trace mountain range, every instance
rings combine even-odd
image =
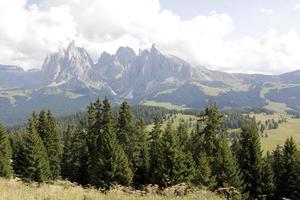
[[[254,108],[265,108],[276,111],[283,112],[290,110],[300,111],[300,70],[279,75],[245,74],[229,73],[211,70],[201,66],[194,66],[182,59],[172,55],[163,54],[154,45],[149,49],[141,50],[137,53],[129,47],[120,47],[114,55],[103,52],[97,62],[93,61],[85,49],[76,46],[75,42],[71,42],[66,49],[60,50],[46,57],[40,69],[25,71],[22,67],[7,65],[0,65],[0,121],[10,124],[24,121],[33,110],[50,109],[57,115],[65,115],[83,110],[89,102],[98,97],[102,98],[106,96],[113,102],[117,104],[125,99],[132,104],[152,104],[169,103],[184,108],[203,108],[209,100],[216,101],[221,109],[249,107]]]

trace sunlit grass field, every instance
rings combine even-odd
[[[295,119],[289,118],[287,123],[280,124],[278,129],[268,130],[265,131],[265,133],[269,136],[267,137],[261,138],[261,140],[262,146],[265,151],[269,150],[270,151],[274,150],[278,144],[281,145],[283,145],[285,141],[288,137],[292,137],[296,140],[297,144],[300,144],[300,119]]]
[[[297,144],[300,144],[300,119],[291,118],[291,116],[284,114],[275,113],[275,114],[268,115],[264,114],[256,114],[251,116],[255,116],[257,122],[260,121],[264,122],[265,121],[269,119],[273,119],[277,121],[279,119],[282,117],[287,119],[287,122],[280,124],[278,129],[269,130],[265,130],[264,134],[265,133],[268,137],[261,137],[261,142],[264,153],[268,151],[273,151],[276,147],[278,145],[283,145],[285,141],[288,137],[292,137],[296,140]],[[190,121],[190,119],[192,123],[196,123],[197,117],[192,115],[188,115],[178,114],[177,115],[172,117],[173,124],[174,128],[178,127],[179,124],[181,120]],[[148,127],[147,125],[147,131],[151,131],[153,127],[153,125],[149,125]],[[166,127],[167,121],[165,121],[162,126],[164,128]]]
[[[173,110],[181,110],[188,109],[184,106],[174,105],[174,104],[167,102],[163,102],[151,101],[147,101],[143,103],[143,105],[150,106],[154,106],[161,107]]]

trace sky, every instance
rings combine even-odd
[[[162,53],[176,55],[196,66],[203,66],[210,69],[231,72],[277,74],[300,69],[300,0],[177,0],[41,0],[0,0],[0,63],[20,66],[25,69],[38,68],[42,66],[44,58],[49,54],[66,47],[70,41],[75,40],[76,45],[87,49],[95,62],[104,50],[112,54],[121,46],[129,46],[137,52],[141,49],[150,48],[153,42]]]

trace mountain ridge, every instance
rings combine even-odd
[[[25,71],[17,66],[0,65],[0,76],[4,78],[0,79],[0,113],[0,120],[9,121],[5,115],[11,116],[19,112],[22,118],[33,110],[38,110],[44,108],[51,108],[59,115],[71,113],[83,109],[91,101],[97,97],[109,97],[115,104],[125,99],[133,104],[142,104],[148,101],[161,102],[169,102],[173,104],[190,108],[203,108],[211,100],[216,101],[221,108],[251,107],[268,108],[275,110],[279,109],[275,105],[282,104],[279,111],[284,112],[288,110],[300,111],[300,70],[277,75],[230,73],[208,69],[201,66],[193,66],[188,62],[176,56],[163,54],[154,45],[149,49],[141,50],[136,54],[134,50],[129,47],[119,47],[115,54],[110,54],[104,51],[95,63],[84,48],[76,47],[74,40],[67,47],[47,56],[44,61],[41,69]]]

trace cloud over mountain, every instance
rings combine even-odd
[[[203,65],[209,68],[234,72],[253,72],[276,73],[292,70],[300,67],[300,58],[297,54],[300,50],[300,34],[294,29],[281,34],[275,29],[270,29],[264,34],[256,37],[248,35],[233,37],[236,28],[233,18],[228,13],[211,12],[206,15],[197,15],[189,19],[184,19],[168,10],[162,8],[158,0],[130,0],[126,1],[110,0],[40,0],[29,3],[25,0],[0,1],[0,62],[6,64],[15,64],[26,68],[41,67],[44,56],[54,51],[61,46],[66,46],[70,40],[76,40],[77,44],[86,48],[94,60],[94,61],[104,49],[112,54],[119,46],[131,46],[136,50],[147,47],[154,43],[164,52],[177,55],[196,65]]]

